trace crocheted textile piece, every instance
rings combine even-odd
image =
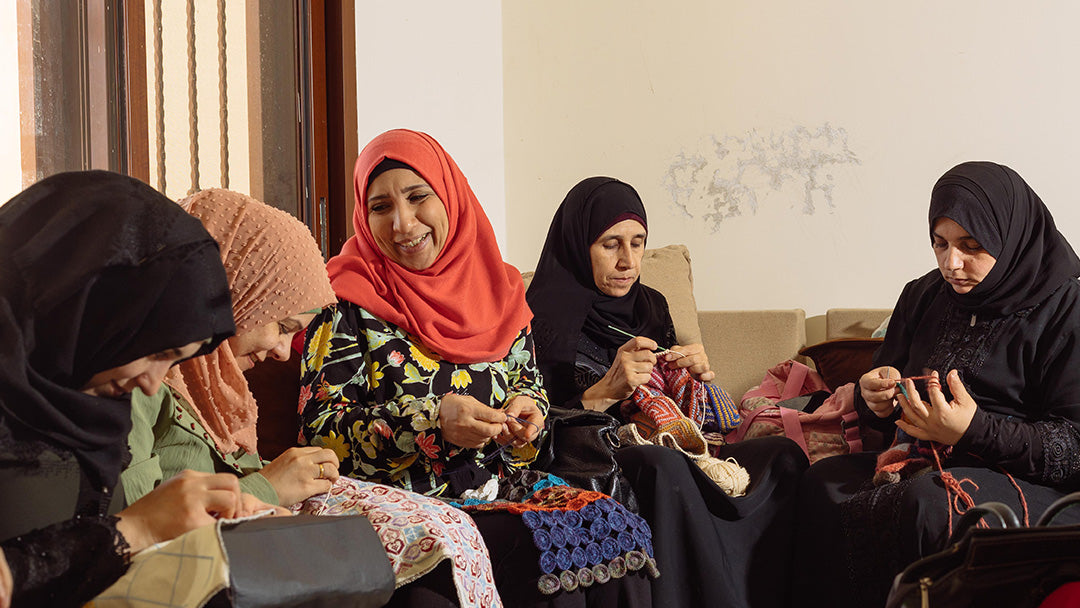
[[[702,430],[708,432],[725,433],[734,429],[743,421],[737,405],[732,398],[723,388],[711,383],[704,383],[706,394],[706,405],[705,416],[702,426]]]
[[[503,605],[495,586],[490,558],[485,544],[475,524],[468,515],[440,500],[384,485],[360,481],[342,476],[334,484],[329,493],[307,499],[293,511],[318,515],[363,515],[370,521],[381,540],[394,571],[396,587],[400,587],[430,572],[444,559],[450,560],[459,603],[463,607],[499,607]]]
[[[537,471],[522,470],[500,480],[499,497],[493,501],[474,499],[449,501],[467,512],[500,511],[519,515],[531,533],[533,542],[540,552],[538,588],[543,594],[553,594],[560,590],[573,591],[580,587],[602,584],[613,578],[620,578],[630,572],[643,570],[654,579],[660,575],[653,555],[651,530],[646,521],[605,494],[571,487],[558,477]]]

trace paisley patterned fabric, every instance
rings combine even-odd
[[[370,521],[381,540],[394,571],[398,588],[432,571],[443,559],[450,559],[459,602],[462,607],[502,607],[502,602],[495,587],[491,563],[486,546],[474,522],[466,513],[442,501],[383,485],[360,481],[342,476],[335,483],[329,493],[315,496],[294,507],[295,512],[319,515],[363,515]]]

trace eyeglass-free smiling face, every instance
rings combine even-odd
[[[302,313],[274,322],[266,323],[246,332],[230,337],[226,342],[231,350],[241,371],[247,371],[268,357],[283,361],[289,360],[292,339],[297,332],[305,328],[315,318],[315,313]]]
[[[445,205],[428,183],[413,171],[401,168],[387,170],[377,176],[368,186],[366,203],[368,224],[377,245],[384,255],[406,268],[417,270],[429,268],[435,261],[446,242],[449,224]]]

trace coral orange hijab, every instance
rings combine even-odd
[[[289,214],[243,194],[221,189],[200,191],[180,202],[183,207],[200,220],[219,245],[231,293],[233,312],[238,334],[308,311],[321,308],[336,301],[327,276],[321,253],[307,227]],[[257,452],[257,405],[229,344],[223,344],[210,354],[188,360],[172,368],[165,381],[190,403],[203,426],[222,453],[229,454],[241,448],[250,453]]]
[[[424,345],[455,364],[498,360],[505,356],[518,333],[533,317],[524,299],[524,287],[519,271],[502,260],[491,225],[466,179],[449,154],[429,135],[409,130],[391,130],[376,137],[362,150],[354,169],[356,204],[353,221],[356,233],[326,265],[337,297],[354,303],[383,320],[394,324],[420,339]],[[449,223],[446,243],[433,264],[428,269],[413,271],[387,258],[375,243],[367,219],[366,194],[371,171],[387,157],[407,164],[429,184],[446,206]]]

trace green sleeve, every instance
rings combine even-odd
[[[275,489],[272,485],[261,473],[256,471],[241,477],[239,482],[241,491],[253,495],[260,500],[271,505],[279,505],[279,499]]]
[[[155,436],[155,428],[163,414],[168,423],[168,411],[167,406],[172,396],[170,391],[163,384],[161,388],[154,396],[147,396],[140,390],[136,390],[132,393],[131,400],[132,429],[128,437],[128,444],[131,455],[131,462],[121,474],[120,480],[128,503],[134,502],[154,489],[164,478],[160,460],[154,450]]]

